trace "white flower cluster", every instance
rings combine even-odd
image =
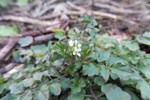
[[[72,47],[74,47],[73,55],[76,55],[80,57],[81,56],[80,51],[81,53],[81,44],[79,44],[77,40],[74,41],[72,40],[69,41],[69,46]]]

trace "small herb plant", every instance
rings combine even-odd
[[[119,43],[114,39],[107,34],[101,34],[100,30],[96,27],[98,23],[90,17],[85,14],[80,20],[83,22],[87,22],[87,25],[84,30],[80,30],[77,28],[68,32],[67,36],[64,31],[60,30],[54,30],[56,37],[60,40],[56,41],[50,41],[47,47],[44,45],[37,45],[28,50],[24,50],[16,51],[19,56],[19,61],[23,63],[25,67],[19,72],[13,75],[9,82],[11,81],[11,85],[7,88],[3,89],[2,93],[3,97],[1,100],[150,100],[150,54],[143,55],[143,54],[140,50],[138,43],[136,41],[132,40],[125,41],[125,43]],[[9,84],[2,83],[7,85]],[[146,35],[150,36],[150,34]],[[140,37],[136,38],[139,39]]]

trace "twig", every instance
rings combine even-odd
[[[17,43],[19,39],[18,37],[13,37],[16,39],[12,39],[8,41],[7,45],[3,47],[0,51],[0,64],[3,60],[4,62],[4,60],[9,54]]]
[[[51,21],[53,22],[47,21],[42,21],[40,20],[27,17],[15,16],[7,15],[9,16],[4,16],[0,17],[0,20],[10,20],[22,22],[34,24],[45,26],[52,26],[58,24],[60,23],[57,21],[58,22],[54,21],[55,22]]]
[[[48,15],[41,16],[39,19],[43,20],[44,19],[50,19],[55,18],[61,15],[62,14],[46,14]]]
[[[22,32],[20,33],[23,37],[26,36],[34,36],[41,35],[43,33],[41,31],[35,30],[31,30],[33,31]]]
[[[24,64],[19,64],[11,63],[5,67],[8,69],[2,68],[0,69],[4,69],[4,73],[3,76],[5,80],[5,81],[9,80],[9,79],[12,75],[13,74],[19,72],[24,66],[25,68]],[[10,70],[8,70],[9,67]]]
[[[83,8],[79,6],[74,5],[74,4],[69,1],[67,1],[67,3],[70,7],[75,9],[81,11],[85,12],[86,10]]]
[[[67,4],[71,7],[77,10],[80,10],[78,11],[73,11],[75,12],[71,11],[69,13],[69,11],[65,14],[72,14],[70,13],[74,14],[78,14],[81,15],[86,14],[90,15],[91,14],[101,16],[107,17],[115,19],[117,19],[127,22],[131,24],[135,24],[135,22],[133,21],[131,21],[123,17],[115,15],[110,13],[106,13],[98,11],[86,10],[85,8],[79,7],[68,1]]]
[[[121,2],[116,2],[112,0],[100,0],[101,2],[110,4],[117,7],[122,8],[126,8],[134,6],[139,6],[137,4],[142,3],[138,1],[138,0],[134,2],[131,4],[125,5],[121,5]],[[99,0],[97,0],[97,1],[98,1]],[[142,1],[142,2],[143,2],[144,1]],[[138,2],[139,3],[137,3],[137,2]],[[141,0],[140,0],[140,1],[141,1]]]
[[[91,87],[90,91],[92,95],[95,100],[98,100],[97,96],[95,94],[92,89]]]
[[[48,5],[52,4],[60,0],[49,0],[47,3],[46,1],[47,5]]]
[[[27,36],[33,36],[33,37],[45,34],[46,33],[51,32],[52,28],[47,28],[49,29],[45,29],[41,31],[36,30],[24,32],[20,32],[20,33],[12,37],[7,37],[1,40],[0,41],[0,45],[6,45],[7,43],[10,39],[14,39],[14,37],[18,37],[19,38]],[[57,27],[56,29],[58,29]]]
[[[91,97],[92,99],[93,95],[85,95],[85,97]],[[104,95],[105,94],[101,94],[96,96],[98,97],[98,98]]]
[[[104,95],[105,94],[101,94],[96,97],[100,97]]]
[[[96,3],[94,3],[94,6],[102,8],[106,8],[115,12],[123,13],[132,14],[136,14],[145,13],[145,12],[137,10],[132,10],[128,9],[118,8],[114,6],[106,4]]]
[[[57,81],[63,77],[65,77],[67,75],[65,74],[53,80]]]
[[[35,37],[34,40],[34,44],[36,44],[48,41],[52,39],[53,37],[54,39],[54,33],[51,34],[43,35]]]
[[[144,17],[143,18],[142,20],[150,20],[150,15],[148,15]]]
[[[68,25],[70,22],[70,20],[66,20],[64,24],[62,25],[61,29],[65,29]]]
[[[14,68],[17,64],[18,63],[11,63],[6,66],[2,68],[0,68],[0,73],[3,74],[9,71]]]
[[[53,28],[49,27],[45,29],[40,31],[36,30],[24,32],[19,33],[21,34],[21,37],[27,36],[31,36],[36,37],[34,36],[42,35],[46,33],[51,33],[51,30],[54,29],[59,29],[60,24],[59,26],[55,27],[57,26],[53,26],[51,27]]]
[[[54,9],[56,5],[50,5],[46,7],[41,10],[38,14],[38,16],[41,16],[45,13],[51,9]]]
[[[37,0],[38,3],[33,16],[36,17],[40,17],[38,15],[42,8],[43,0]]]
[[[136,22],[130,20],[120,16],[115,15],[110,13],[106,13],[98,11],[94,11],[88,10],[86,12],[80,11],[68,11],[63,14],[72,15],[83,16],[85,14],[91,15],[91,11],[93,15],[106,17],[111,18],[117,20],[117,19],[128,23],[134,25]],[[55,16],[56,17],[61,15],[62,14],[59,14],[55,15],[47,15],[40,18],[43,19],[47,19],[51,18]]]

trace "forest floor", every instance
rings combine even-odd
[[[1,38],[1,33],[0,36],[0,73],[4,73],[8,71],[14,67],[17,63],[12,58],[12,52],[17,49],[19,49],[20,45],[18,43],[19,39],[24,37],[29,36],[33,37],[34,40],[32,44],[36,44],[45,43],[49,41],[54,35],[54,33],[50,30],[57,29],[63,29],[66,33],[72,28],[76,27],[80,28],[84,27],[83,24],[80,24],[79,18],[85,14],[90,15],[90,16],[98,21],[98,26],[97,26],[102,32],[106,32],[110,35],[117,39],[120,43],[121,42],[125,39],[134,39],[133,34],[139,35],[143,34],[145,32],[150,31],[150,0],[95,0],[33,0],[26,5],[21,6],[20,4],[19,7],[17,2],[9,2],[7,6],[8,7],[2,8],[4,7],[0,7],[0,25],[7,25],[11,26],[15,25],[19,28],[19,33],[17,35],[4,37]],[[150,52],[150,48],[149,47],[144,45],[140,45],[143,52]]]

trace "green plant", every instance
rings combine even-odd
[[[9,6],[7,4],[10,2],[12,2],[12,0],[0,0],[0,6],[5,7]]]
[[[19,30],[17,26],[16,25],[12,26],[4,25],[0,25],[0,40],[3,38],[10,36],[13,36],[19,33]]]
[[[0,7],[8,7],[8,4],[14,2],[14,0],[0,0]],[[28,4],[30,0],[15,0],[18,6],[21,7],[22,7]]]
[[[21,71],[16,74],[12,75],[13,83],[9,87],[10,92],[7,91],[7,94],[1,100],[19,100],[96,100],[97,97],[100,100],[149,100],[150,98],[150,54],[143,55],[143,53],[139,50],[139,46],[134,40],[129,40],[124,43],[119,43],[114,39],[106,33],[101,35],[96,23],[98,22],[85,14],[81,19],[82,22],[87,22],[87,26],[82,31],[77,28],[73,30],[69,31],[67,36],[64,34],[65,32],[61,30],[53,30],[57,33],[56,38],[60,39],[57,41],[50,41],[48,44],[47,49],[43,49],[40,45],[32,47],[28,50],[15,51],[14,58],[24,63],[25,67]]]

